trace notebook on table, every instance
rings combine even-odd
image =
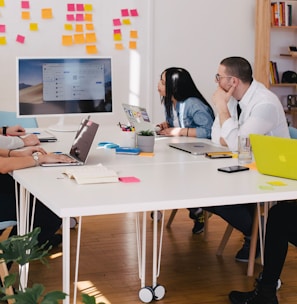
[[[62,166],[76,166],[83,165],[86,163],[91,147],[99,126],[98,124],[93,122],[88,119],[84,119],[81,123],[78,130],[76,134],[69,153],[62,153],[75,160],[75,162],[63,163],[45,163],[41,165],[45,167]]]
[[[131,126],[135,127],[136,132],[137,131],[144,130],[151,130],[156,131],[156,132],[160,130],[160,128],[153,124],[150,120],[148,113],[146,109],[142,107],[128,104],[122,104],[124,110],[128,120]]]
[[[297,140],[295,139],[277,137],[254,134],[251,134],[250,137],[254,157],[258,171],[263,174],[297,180]]]
[[[183,143],[169,143],[168,145],[173,148],[178,149],[185,152],[190,153],[194,155],[203,155],[207,153],[214,152],[230,152],[227,147],[217,146],[210,144],[202,142],[187,142]]]

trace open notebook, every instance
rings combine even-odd
[[[260,173],[268,175],[282,177],[297,180],[297,140],[295,139],[285,138],[255,134],[251,134],[250,137],[253,152],[257,168]]]
[[[91,147],[99,126],[98,124],[93,122],[88,119],[84,119],[81,123],[73,142],[69,153],[65,153],[66,155],[75,160],[75,162],[63,163],[47,163],[40,165],[45,167],[60,166],[76,166],[85,164]]]

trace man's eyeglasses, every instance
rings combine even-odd
[[[231,78],[234,76],[222,76],[218,74],[216,74],[215,77],[216,81],[219,82],[221,78]]]

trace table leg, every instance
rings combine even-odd
[[[65,217],[64,216],[62,225],[63,231],[63,241],[62,245],[63,255],[63,290],[67,295],[65,300],[63,300],[63,304],[69,304],[70,302],[70,217]]]

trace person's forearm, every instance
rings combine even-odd
[[[19,148],[24,147],[24,143],[22,139],[18,137],[16,137],[8,136],[8,137],[0,135],[0,149],[15,149]]]
[[[27,156],[25,157],[5,157],[7,158],[1,157],[0,160],[0,172],[1,174],[5,174],[17,169],[21,169],[30,167],[34,167],[36,164],[36,162],[32,156]]]

